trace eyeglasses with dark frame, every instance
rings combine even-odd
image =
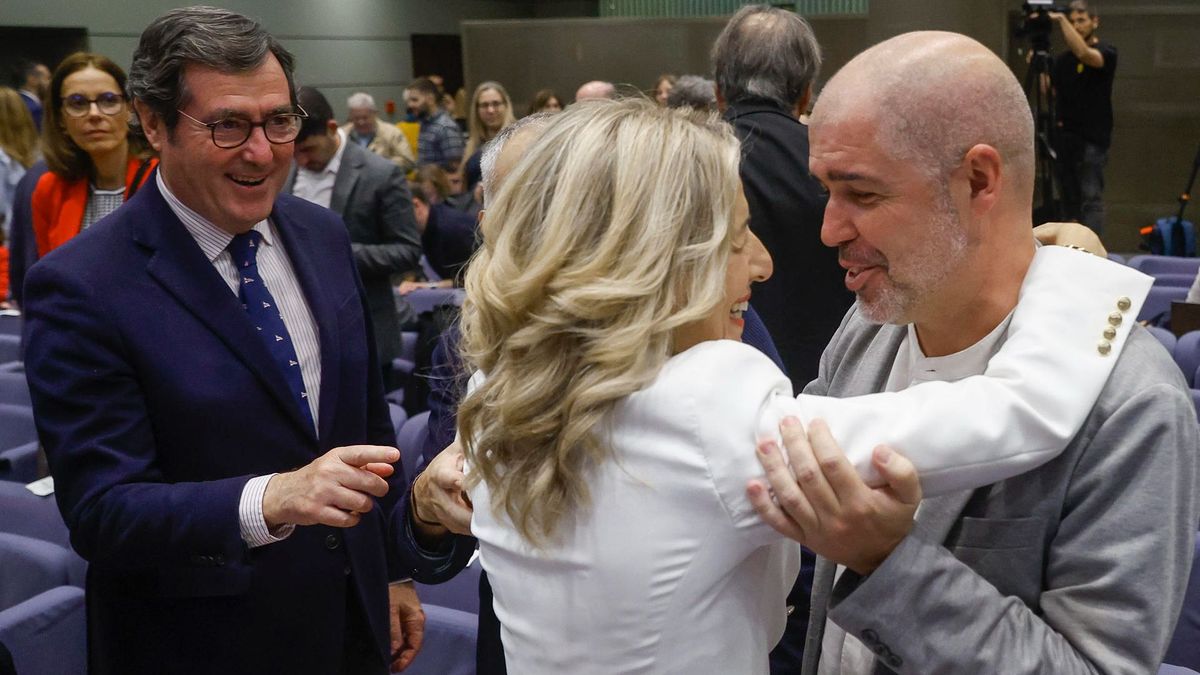
[[[95,103],[100,113],[110,116],[120,113],[125,108],[125,98],[122,94],[113,92],[104,92],[92,99],[80,94],[73,94],[63,98],[62,109],[68,116],[78,118],[87,116],[90,112],[92,104]]]
[[[177,112],[192,121],[210,129],[213,144],[222,149],[231,149],[239,147],[249,140],[254,128],[261,127],[267,140],[274,144],[284,144],[293,142],[299,134],[302,122],[308,116],[302,107],[297,106],[299,112],[277,113],[269,116],[261,122],[252,122],[246,119],[232,116],[210,123],[204,122],[178,109]]]

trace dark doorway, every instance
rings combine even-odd
[[[462,49],[461,36],[455,35],[412,34],[411,39],[414,76],[421,77],[436,74],[443,76],[445,91],[453,96],[464,84]]]
[[[0,65],[2,69],[3,85],[16,86],[14,69],[21,58],[43,63],[52,71],[64,57],[77,51],[88,50],[88,36],[85,28],[57,28],[0,26]],[[118,64],[127,68],[128,64]]]

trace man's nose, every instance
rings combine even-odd
[[[857,237],[857,232],[849,211],[841,201],[831,197],[826,205],[821,230],[821,240],[826,246],[836,247]]]

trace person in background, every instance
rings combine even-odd
[[[612,82],[594,80],[585,83],[578,88],[575,95],[575,102],[592,99],[612,99],[616,97],[616,89]]]
[[[653,91],[653,97],[659,106],[668,106],[668,98],[673,88],[677,82],[676,76],[668,73],[660,75],[655,84]]]
[[[419,78],[411,83],[406,91],[406,103],[416,115],[420,125],[417,154],[417,166],[435,164],[450,172],[456,171],[463,158],[464,142],[461,130],[452,117],[439,107],[438,101],[439,91],[436,85],[427,78]]]
[[[501,130],[515,121],[511,100],[507,91],[499,82],[487,81],[477,86],[471,100],[468,138],[464,152],[466,159],[462,170],[464,191],[473,191],[479,182],[481,173],[480,163],[483,152],[487,144]]]
[[[1105,218],[1103,173],[1112,139],[1113,119],[1112,88],[1118,61],[1116,48],[1098,37],[1096,31],[1100,24],[1099,17],[1086,0],[1073,0],[1069,5],[1069,14],[1050,12],[1049,16],[1058,26],[1068,49],[1055,57],[1051,71],[1051,80],[1054,87],[1058,130],[1058,166],[1061,178],[1065,218],[1079,221],[1101,235]]]
[[[347,100],[349,120],[342,128],[349,140],[399,165],[403,171],[407,172],[415,167],[416,161],[408,142],[403,133],[394,124],[380,123],[374,98],[370,94],[359,92],[350,96]]]
[[[52,76],[43,132],[43,152],[49,170],[38,182],[32,197],[33,228],[39,257],[44,256],[115,210],[135,193],[149,177],[157,163],[145,150],[140,138],[132,134],[129,126],[131,110],[125,94],[126,73],[108,57],[94,53],[78,52],[64,58]]]
[[[17,185],[26,172],[39,157],[38,136],[32,120],[18,92],[6,87],[0,87],[0,223],[6,236],[11,231],[12,209]]]
[[[531,103],[527,114],[531,115],[543,112],[557,112],[561,111],[563,107],[560,99],[553,90],[546,88],[536,92]]]
[[[717,110],[717,104],[715,82],[696,75],[683,75],[676,81],[667,98],[666,106],[671,107],[689,107],[701,110]]]
[[[49,92],[51,73],[45,64],[23,58],[17,65],[17,87],[25,105],[30,113],[36,128],[41,133],[44,108],[44,103]]]
[[[419,188],[412,190],[412,200],[417,229],[421,236],[422,249],[430,267],[441,279],[428,282],[402,282],[397,291],[403,296],[417,288],[448,288],[461,285],[461,273],[477,246],[477,218],[449,206],[443,202],[430,202]]]

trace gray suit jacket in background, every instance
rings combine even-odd
[[[416,269],[419,265],[421,247],[404,172],[399,166],[372,153],[351,142],[347,142],[332,191],[330,209],[342,216],[347,226],[357,267],[366,291],[380,364],[386,366],[399,355],[401,346],[401,328],[390,276]],[[294,186],[296,170],[294,164],[283,191],[291,194]]]
[[[924,500],[913,530],[878,569],[865,578],[847,570],[833,586],[835,564],[818,558],[803,673],[816,673],[827,617],[876,653],[876,673],[1042,673],[1155,673],[1167,647],[1185,594],[1198,522],[1197,455],[1200,437],[1193,405],[1177,367],[1155,339],[1136,326],[1085,425],[1059,457],[1025,474],[975,490]],[[823,356],[818,379],[805,388],[806,393],[844,397],[883,391],[907,327],[870,324],[852,308]]]

